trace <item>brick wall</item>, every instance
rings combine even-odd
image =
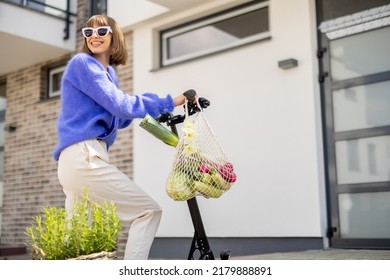
[[[37,215],[43,205],[63,205],[64,197],[58,183],[56,172],[56,165],[51,156],[52,149],[56,143],[56,135],[55,124],[58,113],[58,99],[41,101],[41,64],[30,67],[7,75],[7,100],[6,123],[15,125],[17,130],[7,132],[5,136],[4,183],[2,232],[2,243],[9,244],[23,244],[25,237],[24,233],[26,226],[32,222],[31,217]]]
[[[46,74],[45,69],[49,66],[59,62],[68,60],[71,54],[52,61],[46,61],[7,75],[5,79],[7,83],[7,100],[6,123],[15,125],[17,130],[6,132],[5,141],[4,186],[1,244],[17,245],[25,243],[25,228],[31,225],[32,217],[41,214],[41,208],[45,205],[63,207],[65,198],[57,177],[57,164],[51,156],[52,151],[57,142],[56,129],[56,122],[60,107],[60,98],[43,99],[46,88]],[[133,165],[132,154],[132,127],[119,131],[117,140],[109,152],[112,162],[131,178]],[[128,65],[116,67],[121,89],[126,92],[132,92],[132,32],[125,34],[130,59]],[[77,50],[81,48],[83,41],[80,30],[89,16],[89,0],[78,0],[77,29],[78,33]],[[119,257],[122,257],[126,239],[126,227],[119,242]]]

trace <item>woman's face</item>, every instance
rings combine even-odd
[[[95,30],[98,28],[103,28],[100,26],[94,25],[93,27],[94,31],[93,31],[91,36],[87,38],[86,37],[86,42],[89,49],[94,56],[110,56],[110,49],[112,36],[111,29],[105,33],[107,35],[103,36],[99,36],[98,32],[99,33],[103,33],[104,35],[104,29],[102,30]]]

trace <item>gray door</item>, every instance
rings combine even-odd
[[[328,201],[329,211],[329,234],[331,247],[350,248],[390,248],[390,26],[363,28],[360,32],[352,31],[349,26],[345,34],[322,35],[323,54],[321,60],[323,74],[321,80],[323,87],[324,121],[326,141]]]

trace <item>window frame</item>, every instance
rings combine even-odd
[[[59,90],[55,91],[51,90],[53,89],[53,76],[57,74],[62,72],[62,74],[64,73],[66,66],[67,65],[58,65],[60,66],[53,67],[48,69],[48,84],[47,97],[48,99],[60,96],[61,91],[61,87]]]
[[[269,1],[256,2],[258,3],[248,5],[248,4],[239,6],[219,13],[213,14],[205,18],[183,24],[169,29],[161,30],[160,33],[160,67],[165,67],[174,64],[190,60],[212,54],[218,53],[223,51],[255,42],[267,39],[271,37],[270,26],[268,21],[268,31],[255,34],[235,42],[221,46],[210,48],[173,58],[168,57],[169,44],[168,42],[170,38],[203,27],[225,20],[227,20],[251,12],[267,8],[269,9]],[[269,17],[269,11],[268,12],[268,19]]]

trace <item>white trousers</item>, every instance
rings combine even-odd
[[[109,156],[107,151],[105,142],[97,140],[87,140],[73,145],[64,149],[61,153],[58,164],[58,177],[66,196],[65,209],[71,209],[76,201],[83,196],[83,188],[86,187],[91,202],[108,201],[112,201],[115,203],[118,215],[123,222],[130,224],[124,257],[124,259],[143,260],[147,260],[150,249],[161,219],[162,210],[156,202],[130,179],[109,161]]]

